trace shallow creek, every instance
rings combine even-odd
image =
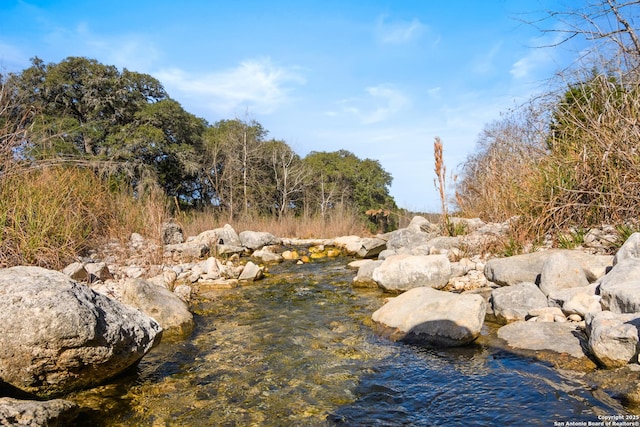
[[[557,371],[547,365],[483,344],[453,350],[435,350],[392,342],[377,336],[370,327],[370,315],[383,304],[385,295],[378,290],[354,289],[350,285],[355,273],[344,267],[350,260],[343,258],[301,265],[283,264],[272,267],[270,277],[239,288],[207,292],[195,305],[197,329],[189,340],[163,343],[147,355],[136,368],[108,384],[66,397],[88,408],[79,419],[82,425],[107,426],[219,426],[357,425],[368,426],[425,425],[529,425],[552,426],[556,423],[598,422],[598,418],[628,414],[627,410],[603,392],[589,388],[578,373]]]

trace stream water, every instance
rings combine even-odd
[[[194,308],[197,326],[193,336],[184,341],[164,342],[147,355],[136,368],[108,384],[67,397],[87,408],[79,419],[80,424],[96,426],[380,426],[530,425],[534,426],[587,425],[601,418],[628,414],[626,409],[602,391],[589,388],[577,373],[558,371],[545,364],[482,344],[456,349],[436,350],[389,341],[376,335],[371,328],[370,315],[383,304],[384,296],[379,290],[353,289],[350,284],[355,273],[344,267],[349,260],[342,258],[301,265],[283,264],[272,267],[270,278],[234,289],[212,291],[203,295]]]

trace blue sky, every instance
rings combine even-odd
[[[503,0],[289,1],[147,0],[76,1],[24,1],[4,0],[0,5],[0,66],[6,73],[28,68],[30,58],[37,56],[47,62],[58,62],[69,56],[86,56],[102,63],[149,74],[161,80],[170,95],[188,111],[213,123],[223,118],[255,119],[269,131],[268,137],[285,140],[300,156],[313,151],[349,150],[361,158],[377,159],[394,178],[391,193],[401,207],[421,211],[438,212],[440,204],[434,185],[433,140],[438,135],[444,142],[445,163],[450,176],[474,149],[479,135],[485,125],[500,118],[500,114],[544,88],[545,81],[562,65],[572,60],[569,49],[539,49],[551,42],[549,36],[520,20],[534,20],[542,11],[563,8],[560,2],[549,0]]]

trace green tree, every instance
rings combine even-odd
[[[397,208],[395,202],[389,192],[389,187],[392,181],[392,176],[384,170],[378,161],[369,159],[362,160],[352,153],[346,150],[340,150],[335,152],[312,152],[304,158],[304,163],[310,168],[310,182],[306,191],[306,203],[310,203],[316,207],[322,216],[326,217],[330,211],[338,206],[346,206],[354,208],[357,212],[364,216],[367,211],[385,209],[389,210]]]
[[[206,122],[185,111],[177,102],[169,98],[159,81],[149,75],[118,69],[84,57],[69,57],[59,63],[45,64],[38,58],[32,59],[32,66],[12,78],[12,83],[23,110],[33,109],[35,113],[29,127],[24,155],[36,161],[48,159],[84,161],[95,167],[109,166],[111,174],[113,166],[135,186],[144,181],[144,177],[151,177],[171,196],[177,196],[181,202],[190,204],[201,197],[196,173],[200,170],[197,159]]]

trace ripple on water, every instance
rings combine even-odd
[[[300,266],[285,264],[274,267],[270,278],[238,288],[211,292],[195,306],[197,330],[188,342],[163,343],[146,356],[136,369],[110,384],[71,396],[74,400],[94,409],[83,417],[94,425],[114,426],[145,425],[197,426],[212,425],[436,425],[547,425],[556,420],[595,419],[595,414],[621,414],[625,410],[606,396],[595,397],[578,377],[564,376],[544,365],[504,352],[477,345],[466,348],[440,351],[396,343],[375,336],[367,325],[370,314],[382,305],[384,296],[378,290],[350,288],[353,272],[344,268],[346,260],[329,260]]]

